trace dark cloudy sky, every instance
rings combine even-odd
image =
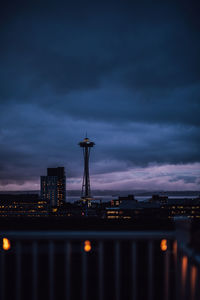
[[[67,189],[79,189],[81,185],[82,169],[82,153],[77,144],[88,133],[89,138],[96,143],[91,159],[91,184],[93,189],[139,189],[196,190],[200,189],[200,139],[199,135],[200,119],[200,6],[197,1],[89,1],[44,1],[3,1],[0,12],[0,143],[0,190],[16,190],[39,189],[39,175],[45,175],[47,167],[65,166],[67,175]]]

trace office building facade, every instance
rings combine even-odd
[[[58,207],[62,206],[63,203],[65,203],[66,195],[66,179],[64,167],[58,167],[56,168],[48,168],[47,171],[47,176],[41,176],[41,197],[43,200],[47,200],[50,206],[53,207]]]

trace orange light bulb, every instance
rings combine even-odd
[[[167,249],[167,241],[168,240],[165,239],[161,240],[160,247],[162,251],[166,251]]]
[[[7,251],[8,250],[11,248],[11,244],[9,239],[5,238],[3,238],[3,250]]]
[[[84,251],[87,252],[91,251],[91,244],[89,240],[86,240],[84,243]]]

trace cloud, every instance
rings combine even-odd
[[[137,167],[145,169],[153,163],[157,166],[176,165],[192,166],[200,161],[199,151],[200,75],[199,54],[200,50],[199,33],[199,21],[196,4],[189,5],[184,1],[180,4],[176,1],[168,1],[157,4],[134,4],[130,1],[119,3],[109,1],[98,4],[93,2],[73,4],[41,2],[38,6],[33,2],[24,2],[20,5],[5,3],[2,8],[1,28],[0,32],[2,43],[0,54],[1,67],[0,72],[1,81],[0,106],[0,170],[0,178],[3,188],[13,188],[19,184],[21,189],[38,185],[38,176],[44,174],[47,166],[65,165],[67,171],[67,175],[73,186],[80,181],[82,170],[82,157],[77,144],[87,131],[90,137],[95,141],[96,145],[91,157],[91,174],[97,178],[103,176],[108,179],[107,173],[129,175],[125,172]],[[190,188],[200,184],[191,176],[179,174],[162,180],[158,178],[159,184],[151,178],[152,186],[172,186],[176,187],[175,183]],[[132,185],[126,178],[120,184],[121,189]],[[138,185],[147,184],[141,179]]]
[[[131,168],[138,167],[146,168],[151,164],[161,165],[172,164],[189,164],[199,161],[199,152],[198,131],[195,126],[171,125],[166,126],[157,124],[133,123],[116,124],[116,123],[83,120],[75,118],[69,115],[61,116],[40,108],[36,105],[25,104],[8,106],[1,118],[1,147],[0,151],[1,161],[1,170],[0,177],[3,185],[17,182],[20,184],[30,180],[38,180],[39,176],[45,173],[48,166],[65,165],[68,178],[80,178],[82,174],[83,162],[82,153],[78,146],[78,142],[82,139],[86,131],[87,131],[96,144],[91,153],[91,174],[94,176],[100,176],[111,172],[122,173]],[[9,120],[7,117],[9,113]]]
[[[174,182],[176,182],[182,180],[185,182],[183,183],[197,183],[198,178],[194,176],[186,176],[180,175],[182,176],[176,176],[169,181]]]

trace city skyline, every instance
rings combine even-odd
[[[39,190],[40,184],[39,176],[49,167],[65,166],[68,189],[81,189],[82,179],[82,154],[77,144],[85,135],[86,130],[96,145],[91,158],[91,189],[126,190],[134,189],[155,190],[200,190],[199,122],[200,102],[200,68],[198,56],[200,51],[199,32],[200,26],[198,13],[200,4],[175,1],[164,1],[160,3],[117,3],[113,1],[94,3],[87,1],[78,5],[70,3],[55,4],[43,1],[38,6],[33,2],[19,4],[2,4],[1,16],[2,24],[0,34],[3,46],[0,50],[1,69],[0,118],[0,191],[25,190]]]

